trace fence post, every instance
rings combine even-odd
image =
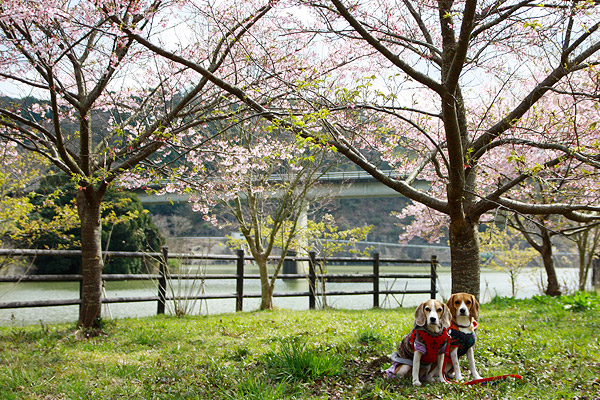
[[[431,258],[431,281],[430,294],[432,299],[436,299],[437,288],[436,284],[437,280],[437,273],[436,269],[438,264],[437,257],[436,255],[432,255]]]
[[[237,267],[236,290],[236,312],[243,310],[243,297],[244,275],[244,262],[245,258],[243,249],[236,251],[237,255]]]
[[[309,309],[315,309],[316,305],[316,252],[312,251],[309,254],[310,261],[309,264]]]
[[[379,283],[380,273],[379,269],[380,265],[379,257],[379,253],[375,252],[373,255],[373,308],[379,308],[380,304],[379,303]]]
[[[83,296],[83,275],[82,270],[83,264],[82,262],[79,268],[79,273],[80,277],[79,282],[79,301],[80,299],[79,306],[78,315],[81,315],[81,311],[83,300],[82,302]]]
[[[158,282],[158,295],[159,299],[157,305],[157,314],[159,315],[165,313],[166,297],[167,282],[168,260],[168,247],[163,245],[162,249],[162,258],[159,264],[159,274],[160,276]]]

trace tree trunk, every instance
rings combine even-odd
[[[93,327],[101,315],[102,295],[102,276],[103,264],[101,242],[101,222],[100,201],[90,198],[94,196],[86,196],[81,189],[77,195],[77,200],[78,212],[81,222],[81,245],[82,257],[81,272],[82,276],[81,297],[81,304],[78,325],[79,327],[88,328]]]
[[[584,291],[586,290],[587,280],[589,275],[589,271],[591,266],[591,260],[588,259],[585,263],[584,267],[580,265],[579,276],[578,290],[580,291]]]
[[[451,222],[449,231],[451,258],[452,293],[464,292],[472,294],[479,299],[480,291],[480,261],[478,231],[478,224],[471,223],[457,227],[455,223]]]
[[[509,275],[511,283],[511,291],[513,299],[515,296],[516,298],[516,288],[517,272],[513,270],[511,270],[510,272],[509,270]]]
[[[590,269],[592,265],[594,254],[599,242],[599,231],[597,227],[595,227],[588,230],[583,231],[578,237],[576,241],[579,255],[579,272],[578,291],[585,291]]]
[[[261,299],[260,310],[273,310],[274,307],[273,302],[273,295],[272,297],[273,290],[269,284],[267,288],[263,287],[261,291]]]
[[[273,310],[273,288],[270,282],[268,273],[267,258],[254,254],[255,260],[259,268],[260,279],[261,285],[261,299],[260,310]]]
[[[545,294],[551,296],[557,296],[561,294],[555,269],[552,253],[552,247],[551,234],[549,230],[545,228],[544,219],[541,219],[538,225],[540,231],[539,235],[541,239],[541,244],[536,242],[530,234],[528,234],[526,229],[518,218],[515,219],[518,228],[523,234],[528,243],[536,250],[539,252],[542,257],[543,264],[546,271],[548,282],[545,290]]]
[[[545,294],[549,296],[557,296],[561,295],[561,293],[554,265],[552,254],[552,246],[549,235],[546,234],[542,234],[543,242],[541,249],[541,253],[544,266],[547,276],[548,281],[546,291],[545,289]]]

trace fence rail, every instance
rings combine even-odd
[[[406,259],[380,258],[378,253],[373,253],[372,257],[317,257],[315,252],[311,252],[308,257],[293,256],[286,257],[286,261],[300,262],[308,262],[309,268],[308,274],[279,274],[277,279],[309,279],[309,290],[304,292],[275,292],[272,297],[308,297],[309,309],[316,309],[316,299],[321,295],[334,296],[357,295],[373,295],[373,307],[379,307],[379,295],[412,294],[428,294],[434,299],[437,292],[437,259],[435,255],[428,259]],[[159,262],[158,274],[104,274],[101,278],[105,281],[151,280],[157,281],[157,296],[115,297],[101,299],[104,304],[157,301],[157,314],[164,314],[166,303],[170,301],[185,300],[236,299],[236,311],[243,311],[243,298],[261,298],[261,293],[244,293],[244,281],[248,279],[260,279],[260,275],[243,273],[246,261],[253,261],[252,257],[247,257],[243,250],[238,250],[235,255],[207,255],[180,253],[169,253],[165,246],[160,253],[124,252],[102,252],[105,257],[151,258]],[[232,279],[236,281],[236,293],[200,294],[192,296],[168,296],[167,291],[169,280],[217,280]],[[168,270],[168,259],[236,261],[236,274],[206,274],[201,277],[191,274],[170,274]],[[317,274],[317,265],[323,262],[336,262],[367,263],[372,265],[372,273],[362,274]],[[0,282],[81,282],[82,274],[63,275],[0,275]],[[426,290],[379,290],[380,279],[430,279],[430,288]],[[58,299],[51,300],[0,302],[0,309],[79,305],[82,299]],[[76,250],[0,249],[0,256],[80,256],[81,252]],[[372,282],[373,286],[371,290],[346,291],[327,291],[318,294],[317,283],[322,281],[331,282]],[[431,265],[429,274],[403,273],[380,273],[380,264],[411,265]],[[277,256],[270,259],[276,260]]]

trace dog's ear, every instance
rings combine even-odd
[[[479,311],[480,307],[479,303],[475,297],[476,296],[471,295],[471,299],[472,303],[470,312],[473,319],[477,320],[479,316]]]
[[[427,318],[424,311],[425,303],[421,303],[417,308],[415,312],[415,324],[418,326],[424,326],[426,323]]]
[[[448,300],[446,304],[448,307],[451,314],[451,315],[455,315],[456,313],[456,307],[454,303],[456,295],[457,294],[452,294]]]
[[[447,305],[442,303],[443,309],[441,320],[442,327],[449,328],[451,324],[452,315],[448,306]]]

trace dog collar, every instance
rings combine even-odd
[[[471,324],[467,325],[461,325],[456,322],[457,321],[451,321],[451,329],[452,327],[465,328],[470,328],[472,325],[473,329],[477,329],[478,325],[477,321],[476,320],[472,320]]]

